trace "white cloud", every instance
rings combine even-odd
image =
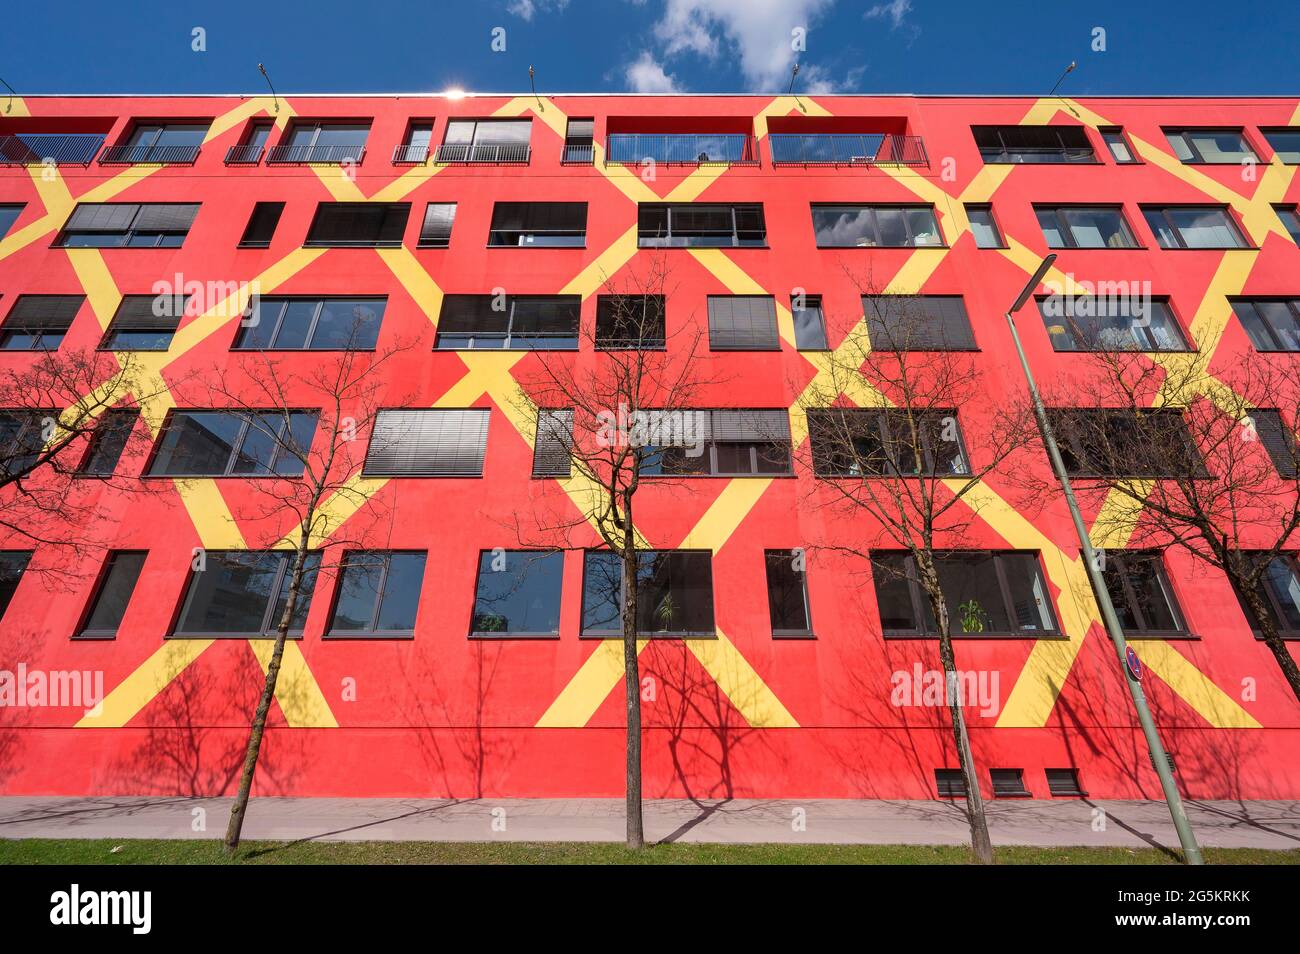
[[[850,69],[842,79],[837,79],[827,70],[816,64],[801,66],[798,81],[795,85],[795,91],[814,96],[856,91],[865,72],[865,66],[860,66]]]
[[[675,93],[681,91],[674,77],[667,73],[649,50],[642,52],[639,58],[626,68],[625,77],[629,89],[634,92],[645,93]]]
[[[508,12],[521,18],[526,21],[532,21],[539,8],[545,12],[552,10],[556,12],[561,12],[568,6],[568,0],[511,0],[507,5]]]
[[[865,19],[889,19],[892,29],[896,30],[902,26],[907,15],[912,9],[911,0],[890,0],[890,2],[877,4],[868,9],[864,15]]]

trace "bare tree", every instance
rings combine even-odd
[[[671,334],[666,330],[664,308],[671,273],[663,256],[646,257],[641,272],[631,271],[622,283],[606,283],[611,294],[594,327],[583,328],[580,338],[589,345],[577,353],[539,352],[532,370],[520,374],[518,407],[539,438],[563,444],[571,461],[568,502],[548,510],[540,499],[528,522],[551,541],[594,528],[604,545],[618,557],[618,579],[608,579],[604,588],[621,618],[626,708],[626,844],[631,849],[643,848],[640,682],[638,663],[638,636],[647,617],[671,616],[675,608],[661,600],[651,611],[640,606],[638,584],[644,570],[634,517],[636,500],[646,473],[657,473],[656,486],[667,486],[662,477],[692,473],[696,465],[699,416],[694,403],[703,382],[700,331],[687,321]]]
[[[960,547],[982,504],[977,491],[988,474],[1038,439],[1029,405],[1000,405],[980,429],[958,427],[960,409],[985,405],[989,385],[963,338],[970,333],[958,318],[915,296],[881,294],[869,276],[845,270],[863,296],[865,316],[848,331],[841,344],[821,359],[822,374],[801,392],[800,409],[807,416],[811,453],[801,461],[816,479],[809,491],[810,499],[851,521],[866,518],[878,525],[885,538],[911,558],[890,566],[859,545],[836,543],[831,548],[870,562],[874,573],[891,573],[919,584],[929,605],[945,676],[947,708],[965,790],[973,853],[980,863],[992,863],[993,855],[965,718],[953,643],[953,613],[939,573],[944,551]],[[960,606],[963,632],[983,631],[983,611],[975,605]]]

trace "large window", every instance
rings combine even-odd
[[[1244,161],[1256,161],[1257,157],[1239,129],[1166,129],[1165,134],[1176,156],[1185,164],[1238,164]]]
[[[1171,409],[1136,410],[1130,409],[1048,408],[1047,412],[1067,471],[1071,476],[1118,478],[1154,478],[1204,475],[1204,468],[1181,412]]]
[[[1263,575],[1257,593],[1278,632],[1283,638],[1300,639],[1300,570],[1293,555],[1280,553],[1270,561]],[[1262,625],[1238,592],[1237,596],[1242,609],[1256,635],[1260,634]],[[1266,554],[1258,553],[1250,556],[1257,564],[1265,559]]]
[[[911,351],[978,350],[962,296],[922,295],[863,295],[862,300],[866,328],[871,347],[880,351]]]
[[[380,411],[377,415],[363,471],[368,476],[481,476],[487,440],[489,411],[485,409],[392,409]]]
[[[963,475],[971,472],[955,410],[929,410],[909,412],[904,409],[833,409],[810,409],[807,414],[815,475],[822,477],[881,477],[931,475]]]
[[[708,314],[709,342],[711,350],[780,350],[780,343],[773,296],[757,295],[733,295],[729,296],[708,296],[707,302]]]
[[[195,161],[209,128],[209,123],[184,123],[142,122],[136,124],[126,142],[107,147],[101,157],[101,163],[191,163]]]
[[[1031,164],[1085,162],[1090,163],[1096,161],[1092,146],[1083,127],[1058,125],[1014,125],[1010,126],[972,126],[972,133],[985,163],[1018,163]]]
[[[1247,247],[1247,243],[1226,208],[1214,206],[1172,206],[1168,207],[1142,207],[1148,224],[1163,249],[1238,249]]]
[[[101,248],[124,247],[181,247],[199,208],[199,203],[136,204],[132,203],[79,203],[53,244],[59,247],[88,247]]]
[[[497,202],[494,206],[488,241],[489,247],[582,247],[586,242],[587,202]]]
[[[78,638],[112,638],[116,636],[145,561],[146,553],[141,551],[115,551],[110,553],[97,585],[84,621],[77,634]]]
[[[338,590],[326,635],[357,637],[408,636],[414,632],[427,553],[394,551],[350,551],[344,555],[340,572]]]
[[[451,294],[443,296],[435,348],[447,350],[492,349],[536,350],[570,350],[578,348],[581,297],[576,295],[513,296]]]
[[[1161,553],[1154,551],[1112,551],[1107,551],[1103,575],[1108,594],[1119,618],[1125,635],[1131,638],[1186,635],[1186,628],[1177,605],[1172,588],[1164,571]]]
[[[370,128],[369,123],[351,123],[298,121],[293,124],[286,140],[271,149],[266,160],[270,163],[361,163]]]
[[[0,619],[3,617],[14,595],[32,555],[32,551],[25,551],[3,550],[0,554]]]
[[[176,410],[169,414],[148,471],[151,476],[187,477],[262,477],[273,476],[296,477],[303,473],[305,456],[311,445],[317,422],[317,411],[194,411]]]
[[[1049,248],[1059,249],[1072,248],[1100,249],[1111,248],[1138,248],[1137,243],[1119,206],[1083,206],[1075,207],[1053,206],[1035,206],[1035,212]]]
[[[295,554],[291,551],[210,551],[205,552],[201,568],[192,569],[184,600],[172,635],[180,637],[270,637],[275,635],[287,604]],[[301,635],[307,618],[320,563],[320,554],[312,553],[307,556],[298,598],[289,629],[290,635]]]
[[[766,245],[766,231],[763,207],[759,205],[651,204],[643,203],[638,206],[638,246],[643,247],[762,247]]]
[[[641,469],[642,475],[751,476],[791,474],[791,440],[788,411],[784,409],[721,409],[701,410],[685,409],[670,411],[646,411],[646,429],[650,442]]]
[[[545,637],[558,635],[563,571],[563,552],[507,550],[481,551],[471,623],[471,636]]]
[[[0,329],[0,350],[15,351],[54,351],[60,346],[85,298],[83,295],[22,295],[16,301]]]
[[[1261,132],[1279,159],[1286,164],[1300,164],[1300,127],[1282,127],[1280,128],[1263,128]]]
[[[167,351],[186,308],[187,298],[180,296],[155,295],[124,295],[99,346],[102,350],[117,351]]]
[[[1036,553],[1024,552],[952,551],[935,555],[936,570],[948,610],[950,631],[953,636],[1011,637],[1049,635],[1058,632],[1049,594]],[[872,553],[872,569],[883,634],[887,636],[936,636],[937,628],[929,599],[920,585],[914,558],[904,551],[879,551]]]
[[[441,163],[478,162],[491,163],[525,163],[529,161],[531,124],[530,120],[452,120],[448,123],[443,144],[438,148],[435,161]]]
[[[597,296],[595,347],[604,350],[645,349],[662,349],[666,346],[665,295],[636,295],[613,294]]]
[[[411,206],[411,203],[391,203],[364,201],[349,202],[323,202],[319,204],[309,230],[305,245],[310,246],[339,247],[396,247],[401,246]]]
[[[370,350],[375,347],[386,306],[386,298],[286,298],[262,297],[250,316],[242,321],[233,347],[238,350]]]
[[[1230,302],[1233,311],[1256,349],[1262,351],[1300,351],[1300,299],[1235,299]]]
[[[812,634],[808,602],[804,564],[805,555],[802,550],[766,550],[765,563],[769,611],[773,635],[777,637],[808,636]]]
[[[636,579],[638,607],[637,631],[641,636],[715,636],[712,582],[711,553],[707,551],[640,551]],[[606,551],[589,551],[584,555],[583,634],[610,637],[622,635],[622,560],[619,555]]]
[[[932,206],[926,205],[812,205],[812,215],[816,244],[820,248],[888,247],[931,247],[944,245]]]
[[[1051,296],[1038,298],[1039,309],[1053,346],[1056,351],[1188,351],[1187,342],[1165,299],[1142,300],[1122,294],[1089,296]]]

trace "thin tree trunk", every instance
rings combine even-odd
[[[278,625],[273,651],[267,670],[265,683],[255,714],[250,734],[238,791],[232,808],[225,840],[226,853],[233,853],[238,847],[271,702],[274,696],[289,628],[295,611],[304,570],[307,549],[307,539],[305,533],[300,539],[295,555],[285,607]]]
[[[1265,644],[1271,652],[1296,698],[1300,702],[1300,668],[1284,640],[1280,637],[1269,610],[1260,598],[1256,587],[1235,579],[1238,592],[1242,594],[1260,626],[1260,632]]]
[[[624,534],[622,560],[623,603],[622,612],[622,631],[624,652],[627,732],[626,749],[626,844],[629,849],[637,850],[644,847],[644,836],[642,806],[642,774],[640,686],[637,644],[637,581],[638,559],[631,519],[630,500],[624,514]]]

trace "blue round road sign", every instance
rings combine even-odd
[[[1141,661],[1135,651],[1131,646],[1127,646],[1125,653],[1125,662],[1128,670],[1133,679],[1141,681],[1143,672]]]

